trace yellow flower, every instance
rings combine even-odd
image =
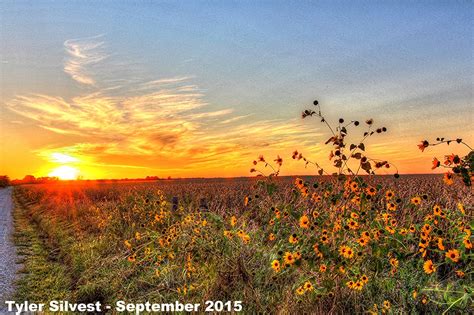
[[[446,250],[445,249],[445,248],[443,244],[443,240],[442,238],[438,238],[438,248],[442,251]]]
[[[354,251],[348,246],[344,246],[346,245],[342,246],[341,246],[339,250],[340,255],[344,257],[345,258],[349,258],[349,259],[353,257],[354,255]]]
[[[414,290],[412,294],[414,300],[415,299],[416,299],[418,294],[416,290]]]
[[[323,264],[321,265],[320,266],[319,271],[322,272],[326,272],[327,268],[327,266]]]
[[[124,241],[125,246],[129,249],[131,249],[132,246],[131,243],[127,240]]]
[[[457,206],[461,213],[464,214],[465,214],[465,210],[463,205],[462,203],[458,203]]]
[[[385,194],[385,195],[386,200],[389,200],[393,198],[395,194],[394,193],[392,190],[387,190]]]
[[[395,268],[397,268],[399,264],[398,260],[395,258],[390,258],[390,260],[389,261],[391,265]]]
[[[454,262],[458,262],[460,258],[460,256],[459,251],[455,249],[450,249],[446,254],[446,258],[448,258]]]
[[[361,277],[361,281],[364,283],[368,283],[369,279],[366,275],[364,275]]]
[[[433,263],[432,260],[428,260],[424,262],[423,268],[425,273],[430,274],[436,271],[436,268]]]
[[[296,292],[298,295],[302,295],[306,292],[305,291],[303,287],[298,287],[300,288],[297,288]]]
[[[304,215],[300,217],[299,222],[300,227],[305,228],[305,229],[309,228],[309,218],[305,215]]]
[[[291,244],[295,244],[298,243],[298,238],[296,234],[292,234],[291,236],[290,234],[289,241]]]
[[[284,254],[284,258],[285,264],[290,265],[291,265],[295,263],[295,259],[292,253],[288,252],[287,252]]]
[[[278,273],[280,270],[280,262],[277,260],[273,260],[271,264],[272,269],[276,272]]]
[[[414,197],[411,199],[411,203],[415,205],[420,205],[421,203],[421,198],[417,196],[418,197]]]
[[[435,205],[433,208],[433,214],[436,216],[440,216],[442,211],[440,206],[439,205]]]
[[[472,249],[473,246],[471,240],[470,242],[469,237],[468,239],[467,237],[463,239],[463,243],[464,243],[466,249]]]
[[[275,236],[272,232],[269,236],[269,240],[271,241],[275,240]]]
[[[313,286],[310,281],[306,281],[303,286],[306,291],[311,291],[313,290]]]
[[[235,226],[237,222],[237,218],[234,216],[232,216],[230,220],[230,223],[233,228]]]
[[[458,277],[462,278],[466,275],[465,274],[464,272],[460,270],[456,270],[455,272]]]
[[[391,307],[391,303],[389,301],[385,300],[383,303],[383,308],[387,310],[389,310]]]

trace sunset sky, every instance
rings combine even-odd
[[[316,170],[304,168],[304,164],[290,159],[295,148],[321,165],[329,166],[328,154],[331,148],[323,144],[331,134],[317,119],[301,120],[300,113],[318,98],[329,121],[375,118],[375,125],[388,127],[388,132],[368,140],[367,145],[370,156],[387,159],[397,165],[401,173],[429,173],[433,156],[468,152],[462,145],[440,146],[421,153],[416,146],[423,138],[460,137],[473,145],[473,1],[209,1],[1,1],[0,16],[1,54],[0,173],[18,179],[27,174],[38,176],[65,174],[87,178],[131,178],[149,175],[183,177],[248,176],[252,162],[260,153],[272,161],[278,153],[283,159],[282,174],[313,174]],[[359,126],[354,141],[363,133],[365,126]]]

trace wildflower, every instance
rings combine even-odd
[[[452,185],[453,183],[453,174],[448,172],[444,174],[443,181],[448,185]]]
[[[306,281],[303,286],[306,291],[311,291],[313,290],[313,286],[310,281]]]
[[[270,241],[274,241],[276,237],[275,236],[273,233],[270,233],[269,238]]]
[[[367,120],[366,119],[366,124],[370,125],[369,126],[373,124],[374,120],[371,118]]]
[[[339,272],[342,274],[344,274],[346,271],[344,266],[340,266],[339,268]]]
[[[323,264],[321,265],[320,266],[319,271],[322,272],[326,272],[327,268],[327,266]]]
[[[276,159],[273,161],[275,161],[277,165],[282,166],[283,159],[278,155]]]
[[[298,238],[296,234],[292,234],[291,236],[290,234],[289,241],[291,244],[295,244],[298,243]]]
[[[312,196],[312,200],[315,202],[320,202],[322,199],[322,197],[318,195],[316,194],[318,193],[313,193]]]
[[[298,295],[302,295],[306,292],[305,291],[303,287],[298,287],[296,291],[296,292]]]
[[[389,310],[391,307],[391,303],[389,301],[385,300],[383,303],[383,308],[387,310]]]
[[[469,238],[464,238],[463,240],[463,244],[464,244],[466,249],[472,249],[473,246],[471,240],[470,242]]]
[[[300,260],[302,257],[301,253],[299,251],[294,253],[295,260]]]
[[[455,249],[451,249],[445,254],[447,258],[448,258],[454,262],[458,262],[460,258],[460,256],[459,251]]]
[[[395,194],[394,193],[392,190],[387,190],[385,194],[385,195],[386,200],[389,200],[393,198]]]
[[[350,219],[348,224],[350,229],[354,229],[354,230],[358,228],[359,225],[358,222],[352,219]]]
[[[364,282],[358,281],[354,283],[353,289],[360,291],[362,290],[364,284],[362,283]]]
[[[224,233],[224,236],[228,238],[232,238],[232,232],[227,230],[224,230],[223,235]]]
[[[271,264],[272,269],[277,273],[280,271],[281,265],[280,267],[280,262],[277,260],[273,260]]]
[[[396,232],[394,228],[390,226],[386,226],[385,228],[390,234],[394,234]]]
[[[418,148],[423,152],[425,151],[423,150],[429,146],[429,142],[426,140],[422,140],[420,144],[418,144]]]
[[[294,264],[295,260],[295,259],[292,253],[288,252],[286,252],[284,256],[284,258],[285,264],[290,265]]]
[[[462,203],[458,203],[457,206],[461,213],[464,214],[465,214],[465,210],[463,205]]]
[[[135,238],[136,240],[140,240],[141,238],[141,234],[138,232],[135,233]]]
[[[296,178],[295,183],[296,186],[300,189],[304,187],[304,181],[302,179],[298,178]]]
[[[418,197],[414,197],[411,199],[411,203],[415,205],[420,205],[421,203],[421,198],[417,196]]]
[[[442,238],[438,238],[438,246],[439,250],[444,251],[445,249],[444,245],[443,244],[443,240]]]
[[[439,205],[435,205],[433,208],[433,214],[436,216],[440,216],[442,212],[441,207]]]
[[[425,273],[430,274],[436,271],[436,269],[432,261],[433,260],[428,260],[424,262],[423,267]]]
[[[340,255],[341,255],[345,258],[351,259],[354,255],[354,251],[348,246],[344,246],[346,245],[342,246],[341,246],[339,250]]]
[[[312,214],[313,218],[318,218],[320,214],[319,213],[318,211],[313,211]]]
[[[365,237],[360,237],[357,242],[362,246],[366,246],[368,243],[369,242],[368,239],[364,238]]]
[[[460,270],[456,270],[455,272],[458,277],[462,278],[466,275],[465,274],[464,272]]]
[[[309,228],[309,218],[305,215],[304,215],[300,217],[299,222],[300,227],[305,228],[305,229]]]
[[[390,265],[391,265],[395,268],[397,268],[399,264],[399,261],[395,258],[390,258],[389,263],[390,261]]]
[[[416,299],[418,294],[416,290],[414,290],[412,294],[414,300],[415,299]]]
[[[368,283],[369,279],[366,275],[364,275],[361,277],[361,281],[364,283]]]
[[[247,206],[249,202],[249,198],[247,197],[245,197],[244,200],[244,205]]]
[[[434,158],[432,162],[432,168],[431,168],[432,170],[440,166],[440,161],[436,158]]]
[[[132,246],[131,243],[127,240],[124,241],[125,246],[129,249],[131,249]]]
[[[395,203],[391,202],[389,202],[388,204],[387,202],[387,206],[386,204],[388,210],[393,211],[395,211],[397,209],[397,205]]]
[[[422,299],[422,303],[425,304],[429,303],[428,302],[428,299],[425,295]]]
[[[230,223],[233,228],[235,226],[237,222],[237,218],[234,216],[232,216],[230,220]]]
[[[354,286],[354,281],[351,280],[351,281],[346,282],[346,286],[352,289]]]
[[[320,239],[323,244],[325,244],[329,243],[329,237],[328,239],[327,235],[322,235]]]
[[[135,262],[136,260],[136,254],[134,254],[129,256],[128,257],[128,261],[131,262]]]
[[[371,196],[374,196],[376,194],[377,190],[373,187],[370,187],[366,188],[366,193]]]
[[[354,192],[356,192],[358,189],[358,183],[356,182],[351,182],[350,187],[350,189]]]

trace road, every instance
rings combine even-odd
[[[5,311],[5,302],[13,293],[14,285],[14,281],[18,267],[16,263],[17,259],[16,250],[12,238],[13,229],[12,206],[12,187],[0,189],[0,314]]]

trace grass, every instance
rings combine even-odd
[[[40,220],[35,212],[35,205],[32,203],[28,203],[14,190],[14,211],[13,215],[15,228],[14,239],[18,254],[21,258],[22,269],[19,271],[21,275],[17,284],[17,290],[15,296],[15,300],[34,301],[49,301],[55,299],[68,299],[72,298],[72,293],[71,289],[72,281],[66,265],[60,261],[59,248],[53,244],[48,234],[45,232]]]

